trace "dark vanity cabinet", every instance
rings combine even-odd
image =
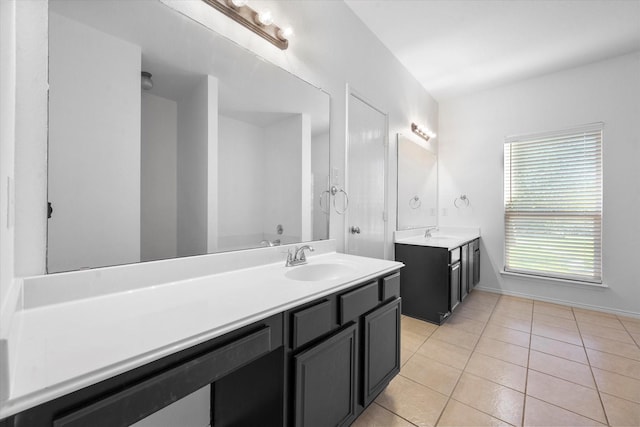
[[[402,314],[439,324],[444,322],[479,281],[479,240],[475,239],[451,250],[446,248],[396,243],[395,248],[395,256],[396,260],[405,264],[401,278]]]
[[[295,426],[334,426],[349,425],[375,398],[400,370],[400,278],[398,273],[366,283],[355,289],[328,297],[309,307],[290,313],[293,337],[291,349],[292,366],[291,377],[293,407],[288,410]],[[315,328],[318,335],[299,347],[294,344],[296,335],[307,328]],[[330,330],[313,326],[318,324],[333,325]],[[305,326],[306,316],[312,316],[316,319]]]
[[[26,410],[0,421],[0,427],[55,426],[128,426],[203,387],[211,387],[211,425],[215,427],[247,425],[274,426],[338,426],[351,424],[387,385],[400,369],[400,273],[395,272],[367,281],[267,318],[96,384]]]

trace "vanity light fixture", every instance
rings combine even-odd
[[[209,5],[257,34],[270,42],[282,50],[288,49],[288,40],[292,36],[293,32],[290,27],[281,28],[273,23],[273,17],[270,11],[265,9],[259,12],[247,5],[247,0],[201,0]]]
[[[428,141],[432,138],[436,137],[436,134],[427,128],[416,124],[415,123],[411,123],[411,131],[425,140]]]

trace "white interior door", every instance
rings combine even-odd
[[[386,255],[386,163],[387,141],[387,116],[351,92],[348,99],[347,186],[350,201],[346,219],[346,252],[351,254],[385,259]]]

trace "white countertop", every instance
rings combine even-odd
[[[468,242],[480,237],[480,232],[478,228],[464,227],[442,227],[431,232],[431,237],[424,237],[425,228],[395,232],[395,243],[424,246],[445,248],[451,250],[461,246]]]
[[[91,297],[37,306],[15,312],[14,323],[19,330],[14,334],[15,360],[10,369],[11,379],[8,400],[0,403],[0,419],[164,357],[270,316],[399,268],[403,264],[391,261],[332,253],[308,256],[309,263],[339,263],[349,266],[351,272],[340,279],[320,281],[299,281],[286,278],[283,274],[295,267],[285,267],[283,262],[269,264]]]

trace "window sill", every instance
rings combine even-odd
[[[500,272],[501,275],[510,276],[526,279],[534,280],[538,280],[557,283],[560,284],[581,287],[585,287],[585,286],[602,289],[606,289],[610,288],[604,283],[600,284],[581,281],[566,279],[554,278],[548,277],[529,274],[510,272],[502,270]]]

